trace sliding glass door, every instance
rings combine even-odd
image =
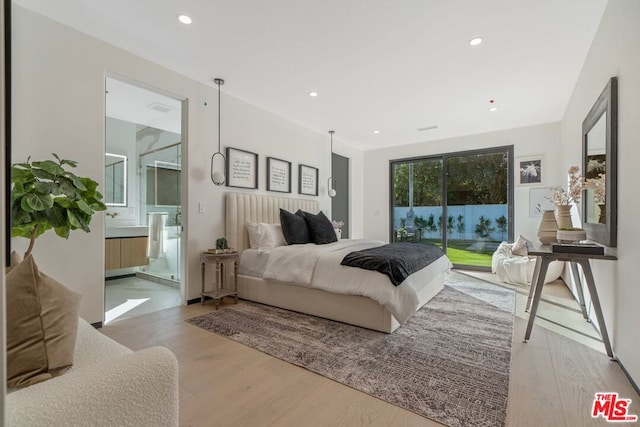
[[[393,161],[391,163],[391,241],[409,241],[435,244],[443,248],[456,267],[487,269],[491,267],[491,256],[501,241],[512,240],[513,232],[513,173],[513,147],[499,147],[496,148]]]

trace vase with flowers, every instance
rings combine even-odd
[[[585,184],[584,179],[579,172],[579,166],[571,166],[568,171],[568,190],[561,188],[555,188],[551,199],[556,206],[557,212],[557,220],[559,228],[573,228],[570,211],[573,204],[579,203],[581,198],[582,192],[585,188]]]
[[[600,210],[599,214],[598,223],[606,223],[606,175],[603,173],[599,173],[597,178],[587,179],[585,183],[586,188],[593,190],[593,200],[595,204],[597,204]]]
[[[579,172],[579,166],[571,166],[568,171],[568,190],[561,188],[556,188],[552,196],[552,200],[556,207],[556,216],[558,228],[557,237],[558,241],[578,241],[586,239],[586,233],[583,229],[574,227],[571,218],[571,209],[573,205],[579,203],[582,195],[582,191],[586,189],[585,180]]]
[[[344,226],[344,222],[342,221],[340,221],[332,220],[332,224],[338,240],[341,239],[342,227]]]

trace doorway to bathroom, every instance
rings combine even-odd
[[[185,126],[184,104],[186,100],[172,96],[142,84],[119,78],[105,77],[105,199],[107,207],[105,237],[105,324],[178,305],[182,302],[184,254],[182,202],[183,198],[183,138]]]

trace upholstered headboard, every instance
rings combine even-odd
[[[299,209],[309,212],[316,213],[319,211],[319,202],[315,200],[301,199],[244,193],[239,193],[229,192],[225,194],[226,236],[229,246],[239,251],[249,248],[248,234],[246,228],[246,221],[270,223],[275,224],[280,224],[280,207],[294,213]]]

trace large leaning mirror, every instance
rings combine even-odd
[[[582,124],[583,144],[583,169],[587,186],[583,200],[582,212],[583,226],[589,239],[607,246],[613,247],[617,246],[617,77],[612,77],[586,117]]]

